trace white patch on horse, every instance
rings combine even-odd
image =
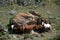
[[[46,28],[50,28],[52,26],[49,24],[44,24],[45,29]]]
[[[11,25],[12,30],[14,27],[14,25]]]
[[[36,32],[33,31],[35,30],[31,30],[31,34],[39,34]]]
[[[43,25],[46,23],[42,22],[42,26]]]

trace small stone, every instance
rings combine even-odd
[[[60,20],[60,18],[55,18],[58,20]]]
[[[12,10],[8,12],[10,15],[13,15],[17,13],[15,10]]]
[[[50,19],[54,20],[55,18],[51,16],[49,16],[49,20]]]

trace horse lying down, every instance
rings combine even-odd
[[[19,26],[11,25],[12,31],[20,34],[21,33],[31,33],[32,32],[33,34],[32,30],[35,32],[42,32],[43,29],[44,31],[44,27],[41,25],[31,25]]]
[[[40,17],[35,21],[37,21],[36,24],[31,24],[27,25],[29,24],[25,25],[19,25],[16,23],[15,23],[12,25],[11,26],[13,32],[18,33],[28,33],[32,32],[32,30],[36,32],[41,32],[45,31],[50,30],[51,26],[49,23],[48,19],[47,19]],[[20,20],[19,18],[21,17],[17,18],[19,17],[15,17]],[[19,20],[15,20],[15,22],[17,21]],[[20,16],[20,15],[19,14],[19,16]]]
[[[11,25],[12,31],[16,33],[19,33],[20,34],[20,33],[30,33],[31,32],[31,33],[35,33],[35,32],[41,33],[45,31],[49,31],[51,27],[51,25],[50,24],[44,24],[44,25],[25,25],[25,26],[15,26],[15,25]],[[32,32],[33,31],[33,32]]]
[[[32,32],[32,30],[35,32],[42,32],[47,31],[51,29],[51,24],[47,23],[49,22],[44,22],[43,20],[42,24],[38,24],[38,25],[35,24],[31,25],[33,24],[29,25],[19,25],[17,24],[11,25],[12,31],[18,33],[28,33]]]

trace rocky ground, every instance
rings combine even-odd
[[[41,33],[35,34],[10,34],[7,32],[2,32],[4,33],[0,36],[0,40],[47,40],[54,37],[56,35],[56,31],[54,30],[50,32]]]

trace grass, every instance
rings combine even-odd
[[[17,14],[20,12],[21,13],[21,12],[25,12],[28,13],[30,9],[34,10],[36,12],[40,13],[44,17],[48,18],[50,16],[54,17],[54,18],[60,18],[60,6],[58,5],[57,6],[53,4],[53,5],[50,6],[50,5],[46,5],[45,7],[42,7],[43,6],[37,5],[37,7],[35,7],[36,5],[29,5],[29,6],[20,6],[16,4],[14,6],[12,5],[12,6],[11,5],[5,6],[2,7],[0,6],[0,11],[2,11],[2,12],[0,12],[0,21],[4,25],[4,27],[7,27],[8,24],[9,24],[9,20],[15,16],[11,15],[8,14],[8,11],[13,10],[13,9],[16,10],[18,13]],[[43,33],[44,37],[42,37],[40,36],[40,37],[37,37],[33,35],[26,34],[25,37],[27,37],[27,38],[31,38],[32,40],[37,40],[37,39],[39,40],[42,39],[42,40],[45,40],[48,39],[48,37],[52,37],[55,36],[55,32],[51,32],[51,33]],[[52,27],[55,28],[57,30],[57,29],[60,29],[60,21],[59,20],[56,20],[57,19],[51,20],[52,23],[56,24]],[[20,38],[20,40],[25,40],[23,38]],[[49,11],[49,15],[47,14],[47,11]],[[21,35],[18,35],[21,36]],[[14,6],[16,6],[14,7]],[[40,34],[39,34],[40,35]],[[51,39],[50,40],[51,40]]]

